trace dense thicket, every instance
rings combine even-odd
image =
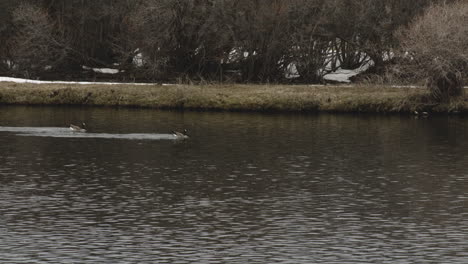
[[[387,64],[391,63],[400,40],[393,35],[399,28],[408,24],[434,2],[447,2],[442,0],[223,0],[1,0],[0,5],[0,73],[21,76],[45,78],[88,78],[94,75],[84,75],[82,66],[119,68],[120,73],[110,78],[162,80],[192,80],[254,82],[320,82],[324,74],[339,67],[354,69],[371,60],[377,73]]]
[[[468,71],[468,4],[460,1],[454,4],[429,7],[425,14],[417,19],[407,28],[405,28],[398,32],[397,36],[405,52],[404,61],[397,66],[405,71],[410,71],[415,75],[427,80],[427,85],[435,99],[442,101],[448,101],[451,97],[463,95],[463,87]]]

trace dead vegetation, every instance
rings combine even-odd
[[[446,3],[439,5],[434,5],[427,9],[425,13],[410,24],[409,27],[402,30],[397,34],[403,49],[406,54],[405,58],[400,66],[402,72],[410,72],[420,79],[425,79],[427,87],[435,101],[448,102],[456,99],[464,94],[464,80],[467,76],[468,66],[468,5],[466,1],[456,1],[453,3]]]
[[[280,112],[356,112],[379,113],[411,113],[415,111],[442,112],[468,112],[468,105],[464,97],[446,104],[437,103],[425,88],[400,88],[385,86],[319,86],[297,85],[171,85],[167,86],[159,85],[140,86],[136,85],[81,85],[59,84],[28,84],[0,83],[0,104],[54,105],[120,106],[165,109],[198,110],[235,111]]]

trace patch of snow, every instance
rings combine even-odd
[[[393,85],[390,87],[395,88],[423,88],[423,86],[407,85]]]
[[[369,62],[365,64],[359,68],[353,70],[345,69],[339,69],[333,72],[327,74],[323,77],[325,80],[338,82],[345,83],[350,83],[350,78],[366,70],[372,65],[372,61],[369,61]]]
[[[13,62],[9,60],[6,60],[2,62],[7,66],[8,69],[18,69],[18,65],[14,64]]]
[[[392,51],[388,51],[390,52],[385,52],[383,55],[383,59],[384,61],[388,61],[394,58],[395,56],[394,52]]]
[[[255,52],[254,50],[251,55],[249,52],[245,51],[243,53],[243,57],[246,58],[250,56],[256,56],[257,54],[256,50]]]
[[[140,67],[142,67],[144,64],[143,54],[140,52],[138,53],[133,57],[132,62],[135,66]]]
[[[290,79],[292,79],[300,77],[300,75],[298,71],[295,63],[289,63],[287,67],[286,66],[285,74],[285,78]]]
[[[327,74],[324,77],[325,80],[332,81],[347,83],[349,83],[351,77],[356,75],[360,72],[358,72],[354,70],[338,69],[337,71]]]
[[[239,51],[235,48],[233,49],[231,49],[228,55],[228,57],[226,63],[229,63],[234,62],[239,59]]]
[[[68,84],[97,85],[143,85],[141,86],[150,85],[156,85],[153,83],[127,83],[105,82],[83,82],[61,81],[43,81],[26,79],[10,77],[0,77],[0,82],[26,83],[37,84]],[[398,88],[418,88],[418,86],[413,86],[395,85],[391,87]],[[311,84],[310,87],[320,87],[325,85],[319,84]],[[177,86],[177,84],[161,84],[164,86]],[[353,87],[353,85],[342,85],[339,87]],[[468,85],[463,88],[468,89]]]
[[[328,70],[326,71],[332,70],[332,65],[336,68],[340,68],[341,64],[340,60],[336,59],[335,61],[336,53],[338,52],[334,50],[331,50],[327,51],[327,59],[325,65],[324,70]],[[360,55],[360,59],[359,59],[362,63],[362,67],[367,67],[373,64],[373,62],[367,54],[362,52],[355,52],[356,55]],[[370,65],[365,65],[368,64]]]
[[[119,70],[118,69],[104,68],[94,68],[93,70],[96,72],[100,73],[109,74],[115,74],[119,73]]]
[[[119,73],[119,71],[118,69],[104,68],[93,68],[85,66],[82,66],[83,69],[87,70],[91,70],[97,73],[108,74],[115,74]]]
[[[61,81],[43,81],[26,79],[9,77],[0,77],[0,82],[6,82],[21,83],[42,84],[73,84],[92,85],[96,84],[103,85],[156,85],[153,83],[128,83],[106,82],[83,82]],[[174,85],[172,84],[161,84],[164,85]]]

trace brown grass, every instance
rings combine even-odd
[[[30,84],[0,83],[0,104],[54,105],[124,106],[169,109],[240,111],[279,111],[312,112],[322,111],[331,112],[367,112],[390,113],[409,113],[415,111],[446,112],[468,112],[468,105],[464,97],[452,102],[444,104],[433,103],[425,89],[419,88],[397,88],[385,86],[374,86],[366,85],[349,87],[345,86],[272,85],[172,85],[168,86],[154,85],[145,86],[133,85],[93,85],[49,84]]]

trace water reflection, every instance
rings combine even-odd
[[[4,127],[0,126],[0,132],[14,132],[18,136],[46,137],[69,138],[89,138],[112,139],[118,139],[141,140],[174,140],[178,138],[172,134],[137,133],[120,134],[104,133],[99,133],[79,132],[73,131],[68,128],[58,127]]]
[[[0,110],[0,124],[5,127],[59,127],[68,120],[87,120],[97,133],[122,134],[149,134],[153,131],[169,131],[175,127],[187,127],[193,134],[190,140],[181,142],[170,140],[123,140],[91,138],[20,137],[13,131],[0,133],[0,256],[0,262],[13,263],[465,263],[468,258],[467,182],[466,119],[437,117],[417,120],[407,117],[262,115],[218,113],[175,113],[144,110],[7,107]]]

